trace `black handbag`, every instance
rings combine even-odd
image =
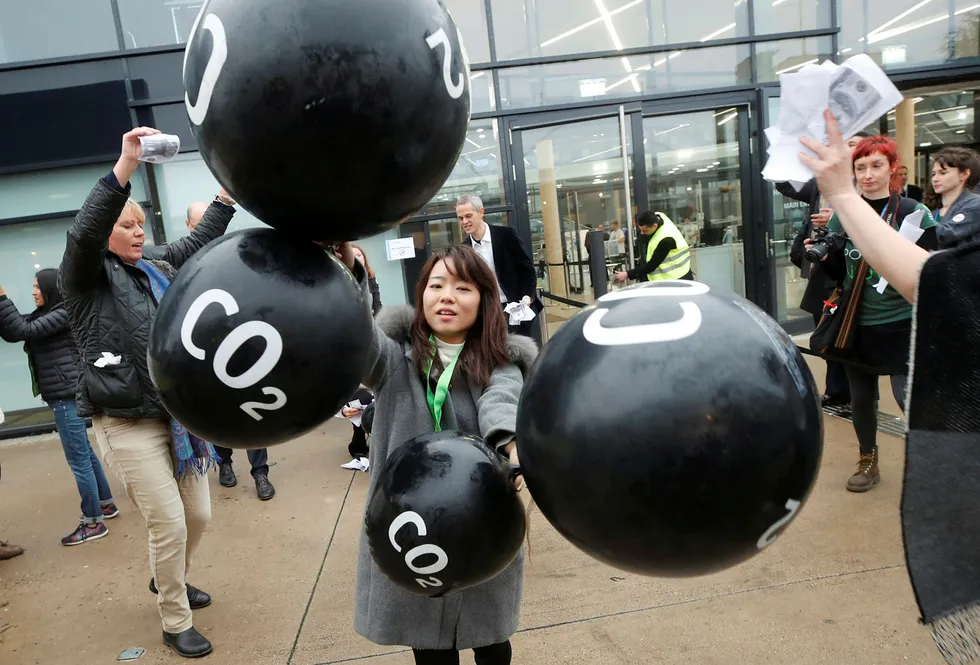
[[[862,259],[859,264],[852,289],[847,291],[841,286],[837,287],[824,305],[821,317],[810,339],[810,349],[816,354],[834,356],[845,356],[851,353],[853,346],[853,335],[864,286],[868,271],[868,263]]]

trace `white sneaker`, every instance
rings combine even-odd
[[[350,470],[367,471],[369,467],[369,459],[362,457],[353,459],[347,463],[340,465],[344,468]]]

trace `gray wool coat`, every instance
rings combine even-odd
[[[517,631],[523,580],[523,553],[495,579],[437,600],[412,594],[391,583],[373,562],[366,535],[362,527],[357,564],[354,630],[376,644],[409,646],[420,649],[468,649],[503,642]],[[384,308],[376,319],[372,358],[364,384],[376,392],[376,408],[370,451],[370,497],[378,483],[378,472],[391,452],[414,437],[434,431],[423,382],[411,359],[410,327],[415,311],[410,307]],[[534,342],[524,337],[509,336],[508,349],[513,363],[495,368],[489,386],[483,390],[466,382],[453,381],[443,412],[443,430],[456,429],[480,436],[493,448],[507,443],[515,437],[517,408],[526,373],[538,352]]]

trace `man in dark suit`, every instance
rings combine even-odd
[[[468,237],[464,244],[470,245],[487,263],[494,273],[499,287],[501,306],[505,307],[509,303],[522,302],[537,313],[544,309],[536,295],[536,276],[532,259],[515,231],[506,226],[490,225],[485,222],[483,202],[478,195],[465,194],[459,197],[456,207],[457,218]],[[510,326],[511,332],[531,337],[531,321],[526,321],[517,326]]]
[[[915,200],[919,202],[923,202],[923,189],[917,186],[908,184],[908,167],[902,166],[899,170],[899,174],[901,178],[902,186],[900,193],[901,196]]]

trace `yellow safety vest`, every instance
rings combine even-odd
[[[666,215],[658,214],[661,225],[647,244],[646,261],[650,262],[659,243],[666,238],[673,238],[677,248],[670,251],[666,257],[652,273],[647,274],[647,279],[651,281],[658,280],[679,280],[691,271],[691,259],[689,246],[681,233],[670,219]]]

